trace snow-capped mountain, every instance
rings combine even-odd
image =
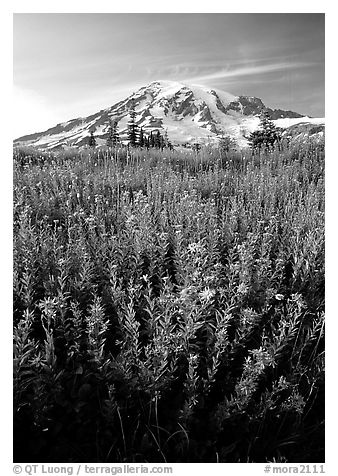
[[[171,81],[154,81],[138,90],[123,101],[87,117],[74,119],[57,125],[45,131],[23,136],[15,140],[15,144],[33,145],[42,148],[52,149],[67,146],[80,146],[87,143],[90,131],[94,131],[98,144],[105,144],[109,125],[109,119],[118,122],[118,128],[121,140],[126,139],[127,125],[129,118],[130,108],[134,105],[136,113],[136,123],[146,134],[156,130],[167,131],[170,141],[174,144],[199,142],[208,143],[215,141],[221,134],[231,135],[239,145],[245,145],[247,135],[258,127],[259,119],[258,115],[265,106],[261,99],[255,97],[237,96],[217,89]],[[311,119],[295,112],[267,108],[272,118],[280,128],[299,123],[305,123],[324,124],[324,119]]]

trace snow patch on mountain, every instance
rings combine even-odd
[[[293,126],[293,125],[302,123],[307,124],[313,124],[317,125],[321,124],[325,124],[325,118],[311,118],[307,116],[305,116],[301,118],[283,118],[275,120],[274,123],[279,127],[283,128],[287,128]]]
[[[237,96],[217,89],[199,85],[166,80],[154,81],[139,89],[124,100],[120,101],[114,105],[85,118],[77,118],[60,124],[43,132],[32,134],[16,139],[15,144],[27,144],[45,148],[51,148],[73,145],[79,146],[87,143],[90,131],[93,130],[98,142],[104,144],[107,137],[110,119],[117,121],[120,137],[123,141],[127,141],[127,130],[130,108],[134,104],[136,115],[135,120],[138,126],[143,128],[146,134],[159,129],[163,134],[165,129],[172,143],[177,144],[191,142],[211,143],[217,141],[220,135],[225,134],[234,138],[241,147],[247,144],[247,135],[259,126],[259,113],[265,106],[261,99],[255,97]],[[295,112],[276,109],[268,109],[276,124],[280,127],[289,127],[301,122],[317,124],[322,124],[323,119],[316,119],[305,117]]]

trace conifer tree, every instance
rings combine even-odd
[[[144,147],[145,143],[145,140],[143,131],[142,126],[140,130],[138,145],[141,147]]]
[[[151,130],[150,137],[150,147],[154,148],[155,146],[155,138],[152,131]]]
[[[159,130],[157,130],[157,132],[155,136],[155,147],[159,149],[161,145],[161,136]]]
[[[135,122],[135,118],[136,116],[134,100],[132,100],[129,113],[130,119],[128,123],[128,138],[130,146],[135,147],[137,144],[137,126]]]
[[[248,138],[248,142],[251,149],[253,153],[256,151],[258,151],[260,153],[263,143],[263,139],[262,132],[263,131],[257,130],[253,132],[252,132]]]
[[[164,142],[164,146],[167,147],[168,147],[169,141],[167,128],[166,127],[163,138]]]
[[[94,148],[96,145],[96,139],[94,135],[94,131],[92,129],[90,132],[89,141],[88,139],[88,144],[89,146]]]
[[[260,117],[260,125],[263,135],[263,143],[264,145],[266,150],[268,150],[273,149],[278,137],[277,130],[277,129],[275,125],[270,118],[270,116],[267,110],[263,110]]]
[[[196,142],[196,143],[193,144],[193,150],[197,151],[195,152],[197,153],[201,150],[201,146],[200,144]]]
[[[274,150],[275,145],[277,144],[279,150],[280,149],[281,135],[280,129],[276,127],[272,120],[270,118],[269,112],[266,110],[262,110],[260,117],[260,124],[259,129],[250,134],[248,141],[253,151],[257,150],[260,152],[264,146],[266,152],[267,151]]]
[[[113,145],[113,125],[111,119],[109,119],[109,122],[108,135],[106,143],[107,147],[111,148]]]
[[[160,147],[162,152],[165,146],[165,141],[163,136],[161,134],[160,137]]]
[[[229,136],[222,134],[219,140],[219,142],[218,146],[220,151],[223,152],[229,152],[231,148],[234,148],[236,144],[234,140],[234,139]]]
[[[118,126],[118,122],[116,120],[113,122],[112,131],[112,140],[113,146],[116,146],[118,144],[119,140]]]
[[[108,136],[106,144],[108,147],[112,147],[117,145],[119,141],[118,124],[116,120],[112,122],[110,118],[109,123]]]

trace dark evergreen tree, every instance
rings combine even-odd
[[[164,146],[167,147],[168,147],[169,142],[168,133],[167,129],[165,129],[163,137],[164,142]]]
[[[250,146],[253,153],[256,151],[260,152],[263,145],[263,138],[262,131],[258,130],[257,130],[253,132],[252,132],[248,138],[248,140],[249,146]]]
[[[94,135],[94,131],[90,131],[90,135],[88,140],[88,144],[89,146],[94,148],[96,145],[96,139]]]
[[[134,100],[132,100],[129,113],[130,119],[128,123],[128,138],[130,146],[135,147],[137,144],[137,126],[135,122],[135,118],[136,116]]]
[[[107,147],[111,148],[113,145],[113,124],[110,118],[109,121],[108,136],[106,142]]]
[[[119,142],[118,124],[119,123],[115,120],[113,123],[112,128],[112,142],[113,146],[116,146]]]
[[[141,127],[140,131],[138,144],[140,147],[144,147],[145,145],[145,139],[142,127]]]
[[[195,152],[198,153],[200,151],[201,147],[201,145],[200,144],[196,142],[196,143],[193,144],[193,150],[197,151]]]
[[[159,149],[161,145],[161,135],[158,129],[157,132],[155,136],[155,148],[158,148]]]
[[[160,147],[162,152],[165,146],[165,141],[163,136],[161,134],[160,137]]]
[[[260,124],[259,129],[250,134],[248,141],[251,147],[253,152],[256,151],[260,152],[263,146],[266,152],[273,150],[277,144],[279,150],[280,149],[281,137],[281,130],[277,128],[271,119],[268,110],[262,110],[260,117]]]
[[[219,140],[218,149],[219,147],[220,152],[225,153],[229,152],[231,148],[232,149],[235,148],[236,144],[236,143],[232,137],[222,134]]]
[[[260,118],[260,126],[262,134],[262,141],[266,151],[273,149],[274,148],[274,144],[276,140],[276,127],[270,118],[269,112],[267,110],[263,110],[261,113]]]
[[[163,151],[163,148],[169,148],[171,151],[173,148],[172,143],[170,141],[168,135],[168,131],[166,128],[165,130],[161,140],[161,147]]]
[[[150,137],[150,147],[153,148],[155,147],[155,138],[153,133],[151,130]]]

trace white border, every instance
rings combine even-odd
[[[10,124],[20,111],[13,111],[11,96],[12,84],[12,13],[53,13],[149,13],[174,13],[178,12],[197,13],[326,13],[326,144],[327,148],[326,171],[326,240],[327,251],[326,266],[326,324],[327,356],[326,360],[328,369],[326,411],[327,418],[326,447],[327,474],[334,474],[334,469],[338,469],[336,454],[335,433],[337,429],[336,387],[337,369],[335,350],[338,336],[337,323],[338,318],[336,297],[337,256],[337,183],[338,178],[337,169],[338,158],[336,140],[338,123],[336,118],[338,109],[337,98],[337,36],[338,20],[333,0],[325,2],[313,1],[287,1],[273,3],[272,1],[236,2],[232,6],[222,2],[209,1],[205,2],[190,2],[174,1],[163,3],[159,1],[136,2],[82,1],[61,0],[57,2],[29,1],[5,1],[0,8],[1,60],[1,89],[2,97],[0,113],[2,142],[0,200],[1,206],[1,301],[2,315],[0,355],[1,369],[1,402],[2,406],[1,437],[1,455],[0,466],[3,475],[12,474],[12,367],[11,363],[12,309],[11,301],[12,291],[12,139]],[[225,469],[223,465],[212,465],[212,471],[216,473],[230,470],[229,474],[263,474],[263,464],[227,464]],[[208,463],[198,465],[189,465],[189,471],[202,474],[211,468]],[[175,465],[174,475],[186,473],[188,469],[187,465]]]

